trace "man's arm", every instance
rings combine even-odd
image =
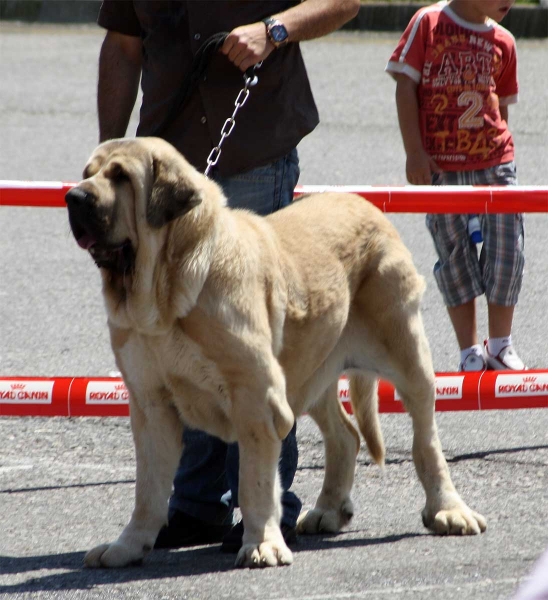
[[[419,107],[417,93],[417,84],[405,74],[394,74],[397,83],[396,92],[396,102],[399,124],[405,151],[407,156],[406,167],[406,175],[409,183],[416,185],[431,185],[431,172],[439,172],[440,170],[424,149],[421,136],[419,121]]]
[[[296,42],[314,39],[323,36],[336,30],[355,16],[358,12],[361,0],[304,0],[299,4],[281,13],[269,16],[281,21],[287,29],[289,42]],[[260,22],[239,27],[233,30],[226,39],[221,51],[228,56],[229,60],[243,71],[260,61],[266,59],[275,48],[268,38],[264,23]]]
[[[142,64],[142,43],[139,37],[130,36],[112,31],[108,31],[102,44],[99,61],[98,93],[97,98],[100,142],[110,139],[121,137],[125,135],[129,121],[137,96]]]
[[[305,0],[298,5],[281,13],[271,16],[282,21],[288,31],[290,41],[302,41],[314,39],[328,34],[336,30],[357,15],[360,5],[360,0]]]

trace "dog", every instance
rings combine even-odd
[[[420,313],[420,304],[425,285],[399,235],[382,212],[358,195],[343,193],[314,193],[267,217],[228,208],[220,186],[194,169],[169,143],[157,138],[116,139],[97,146],[84,170],[83,180],[66,194],[70,226],[76,240],[99,266],[113,352],[130,395],[130,415],[137,462],[135,510],[117,541],[95,547],[84,556],[87,567],[119,567],[139,562],[152,550],[159,530],[167,521],[168,498],[182,450],[182,431],[185,426],[201,429],[228,442],[238,442],[240,450],[239,498],[244,524],[243,542],[235,564],[244,567],[288,565],[293,559],[280,531],[280,486],[277,468],[281,444],[297,417],[306,411],[318,424],[325,442],[325,483],[313,509],[300,515],[299,533],[338,532],[354,515],[350,495],[361,437],[339,401],[336,384],[343,373],[348,374],[353,412],[373,460],[382,465],[385,451],[378,415],[377,377],[392,381],[413,421],[413,460],[427,499],[422,515],[424,525],[438,534],[478,534],[486,529],[485,518],[468,508],[453,486],[437,433],[435,421],[435,376]]]

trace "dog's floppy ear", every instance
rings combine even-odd
[[[172,220],[183,215],[202,202],[200,191],[195,186],[192,181],[177,164],[171,164],[171,162],[153,158],[153,180],[151,192],[147,207],[147,221],[152,228],[160,228]]]

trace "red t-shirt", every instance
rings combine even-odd
[[[514,160],[514,143],[506,122],[501,117],[499,106],[516,103],[518,99],[517,60],[515,41],[511,33],[491,19],[484,24],[469,23],[457,16],[447,3],[443,1],[420,10],[414,15],[402,36],[386,67],[388,74],[403,73],[417,83],[422,141],[425,149],[441,168],[448,171],[478,170]]]

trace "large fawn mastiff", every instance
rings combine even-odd
[[[100,269],[113,353],[130,394],[130,411],[137,458],[136,502],[132,518],[117,540],[89,550],[84,561],[89,566],[119,567],[142,560],[153,548],[158,531],[167,519],[168,498],[182,449],[182,427],[200,428],[229,442],[237,441],[240,449],[239,498],[246,532],[235,564],[246,567],[288,565],[293,559],[280,531],[280,489],[277,468],[281,444],[297,417],[306,411],[317,422],[325,441],[325,480],[315,508],[300,517],[300,533],[337,532],[352,518],[353,508],[350,498],[360,437],[338,400],[337,382],[342,373],[349,375],[351,399],[356,419],[374,460],[384,461],[384,448],[378,417],[376,382],[379,375],[395,385],[413,422],[413,459],[427,498],[422,522],[439,534],[476,534],[486,529],[485,518],[469,509],[453,486],[435,426],[435,377],[419,309],[424,283],[393,226],[378,209],[357,195],[341,193],[313,194],[266,218],[228,208],[220,187],[191,167],[173,147],[160,139],[144,138],[105,142],[94,151],[84,171],[84,180],[66,194],[70,224],[78,244],[88,251]]]

